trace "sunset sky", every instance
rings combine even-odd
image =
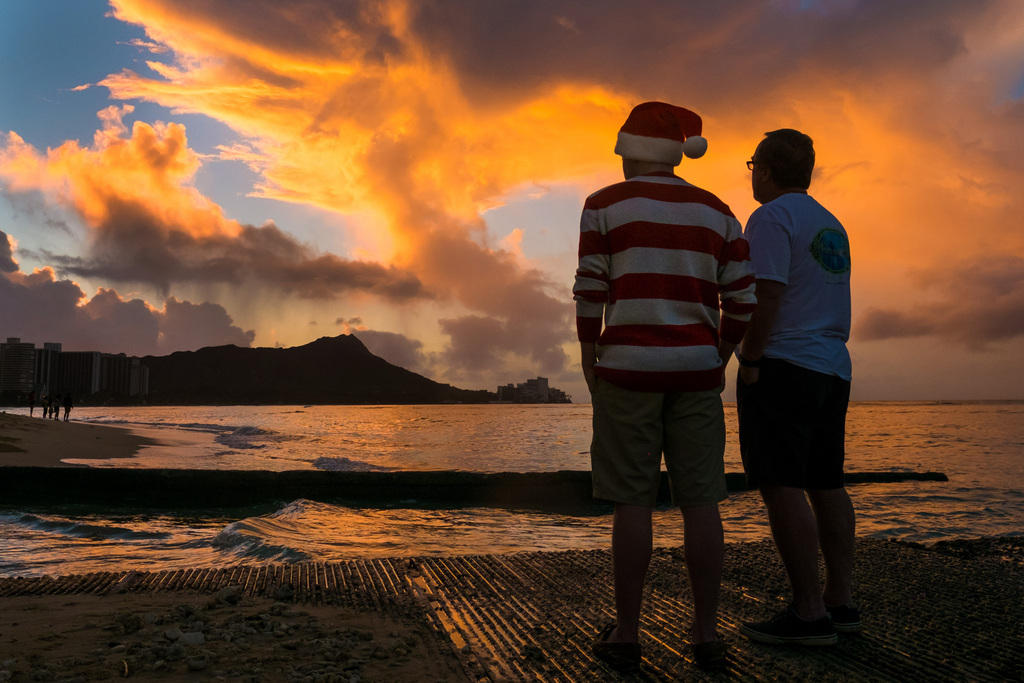
[[[720,195],[743,223],[754,209],[745,162],[765,131],[794,126],[815,139],[818,163],[810,191],[846,225],[853,249],[853,398],[862,400],[1024,398],[1024,5],[1014,0],[648,2],[520,0],[504,1],[50,0],[0,4],[0,297],[0,336],[141,355],[223,344],[289,346],[352,331],[377,355],[440,381],[481,389],[542,375],[583,401],[587,395],[580,375],[571,296],[581,203],[590,192],[622,178],[615,135],[633,104],[657,98],[702,114],[708,154],[682,163],[677,174]]]

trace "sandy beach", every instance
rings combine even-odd
[[[128,429],[115,426],[96,425],[0,413],[0,466],[59,467],[75,467],[82,466],[65,463],[61,459],[92,459],[131,458],[141,446],[157,443],[152,439],[132,433]]]
[[[378,680],[396,681],[617,680],[617,676],[592,657],[589,648],[596,632],[613,617],[610,554],[606,551],[566,551],[516,554],[246,566],[154,572],[115,572],[54,578],[0,579],[0,680],[101,680],[125,676],[138,680],[327,681]],[[1012,680],[1020,678],[1024,636],[1015,612],[1024,599],[1024,538],[999,537],[924,546],[865,538],[858,539],[858,595],[864,614],[864,631],[827,648],[779,648],[751,643],[738,634],[738,623],[764,616],[784,606],[788,591],[784,573],[770,541],[727,545],[719,628],[730,648],[728,670],[711,678],[693,666],[687,625],[692,613],[692,597],[683,578],[683,551],[679,548],[655,549],[641,623],[644,654],[642,681],[745,679],[830,680]]]
[[[439,681],[464,679],[458,660],[449,648],[438,650],[436,636],[422,624],[391,615],[323,605],[295,605],[264,597],[241,597],[237,591],[226,590],[223,599],[193,591],[144,594],[25,596],[0,600],[4,617],[0,627],[0,681],[37,680],[84,681],[127,677],[139,680],[200,680],[220,678],[230,680],[348,680]]]

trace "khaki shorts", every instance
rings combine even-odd
[[[593,397],[593,437],[591,449],[593,488],[593,497],[619,503],[646,506],[656,505],[660,481],[660,466],[663,452],[671,484],[672,499],[677,506],[686,507],[716,503],[726,498],[724,467],[725,426],[721,397],[718,390],[691,392],[640,392],[624,389],[599,378]]]

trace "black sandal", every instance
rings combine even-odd
[[[642,650],[639,642],[609,642],[608,638],[617,625],[613,623],[608,625],[601,631],[592,647],[592,651],[595,656],[615,670],[622,672],[636,671],[640,665],[642,657]]]

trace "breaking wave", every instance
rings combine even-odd
[[[261,516],[246,518],[229,524],[214,537],[211,543],[215,548],[229,552],[240,560],[254,560],[274,562],[300,562],[310,560],[312,556],[298,547],[307,544],[310,531],[307,516],[316,516],[321,510],[331,506],[304,499],[300,499],[291,502],[274,512]]]

